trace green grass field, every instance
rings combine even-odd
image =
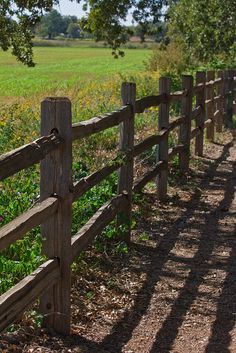
[[[40,101],[47,96],[68,96],[72,101],[73,121],[81,121],[103,113],[111,111],[121,106],[121,99],[120,88],[122,81],[129,80],[137,83],[137,97],[158,93],[158,74],[146,72],[144,62],[150,54],[151,50],[139,49],[127,49],[125,57],[118,59],[113,58],[110,50],[105,48],[73,47],[35,47],[35,53],[36,68],[28,68],[19,63],[8,53],[0,52],[0,154],[9,151],[37,138],[40,136]],[[15,243],[4,251],[0,252],[0,272],[5,275],[0,277],[0,294],[5,291],[27,274],[31,273],[42,262],[40,230],[37,228],[26,235],[25,239]],[[0,227],[6,224],[33,205],[37,200],[39,192],[39,170],[36,166],[8,178],[0,183]],[[118,135],[117,127],[74,143],[73,152],[74,156],[73,173],[75,181],[107,163],[107,159],[116,154]],[[117,175],[115,174],[88,192],[74,204],[72,231],[77,231],[94,213],[103,203],[110,199],[117,189]],[[155,109],[152,113],[141,115],[135,119],[136,129],[142,132],[142,137],[147,132],[146,126],[157,126],[157,113]],[[110,238],[117,233],[113,226],[109,226],[104,235],[105,239]]]
[[[92,80],[99,81],[110,77],[116,74],[132,74],[140,72],[144,70],[144,62],[150,54],[150,50],[140,49],[125,49],[125,58],[114,59],[111,54],[111,50],[106,48],[72,47],[34,47],[36,68],[29,68],[16,61],[14,57],[8,52],[0,52],[0,98],[2,102],[14,99],[16,97],[29,97],[36,94],[43,95],[51,94],[59,92],[64,95],[71,89],[79,83],[85,83]]]

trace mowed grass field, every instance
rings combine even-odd
[[[109,48],[67,47],[34,47],[36,67],[32,68],[26,67],[20,63],[8,52],[0,52],[0,102],[11,100],[17,97],[29,97],[39,94],[40,96],[54,93],[58,93],[66,95],[67,91],[70,90],[79,83],[85,84],[89,81],[100,81],[112,77],[116,74],[135,74],[144,71],[145,67],[144,63],[152,51],[145,49],[125,49],[125,58],[114,59]]]

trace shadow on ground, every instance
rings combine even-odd
[[[136,296],[132,308],[124,314],[123,318],[116,323],[111,332],[100,342],[95,342],[78,335],[73,335],[63,341],[64,347],[68,347],[73,352],[74,347],[80,347],[80,352],[93,353],[112,353],[129,352],[144,353],[138,345],[136,349],[129,348],[128,342],[132,339],[134,332],[149,309],[157,285],[163,276],[176,277],[176,273],[167,272],[165,265],[168,261],[186,266],[189,274],[183,279],[183,284],[171,304],[170,309],[158,328],[153,334],[154,338],[150,345],[149,353],[164,353],[171,352],[187,314],[192,305],[199,295],[199,288],[203,283],[204,279],[213,268],[226,272],[220,294],[216,300],[216,311],[212,321],[210,335],[202,353],[230,353],[231,331],[234,327],[236,314],[236,246],[235,227],[226,227],[222,231],[222,225],[225,221],[232,225],[236,210],[232,205],[236,182],[236,162],[228,159],[233,142],[224,145],[220,157],[214,160],[205,158],[204,160],[206,171],[201,177],[201,181],[189,201],[172,201],[180,203],[183,210],[180,217],[172,224],[162,221],[167,230],[161,240],[159,234],[152,234],[152,239],[156,239],[157,244],[155,248],[140,244],[133,244],[134,249],[149,260],[144,264],[140,263],[140,269],[132,268],[133,271],[146,271],[146,279]],[[198,233],[198,237],[192,239],[195,243],[196,249],[192,257],[178,256],[172,251],[178,242],[191,242],[191,238],[187,236],[184,240],[183,229],[185,225]],[[224,195],[215,208],[202,197],[202,192],[206,191],[213,194],[217,197],[217,190],[224,190]],[[226,246],[229,250],[230,256],[215,255],[221,246]],[[153,194],[146,194],[146,199],[153,203]],[[195,215],[201,213],[201,222],[195,219]],[[148,228],[157,229],[155,221]],[[205,301],[209,294],[205,293]],[[145,219],[142,225],[145,229]],[[127,344],[128,349],[124,349]]]
[[[215,160],[205,159],[207,169],[198,188],[190,200],[182,205],[187,211],[170,227],[162,240],[155,249],[140,245],[134,245],[139,252],[144,252],[149,258],[149,266],[145,265],[145,270],[147,274],[146,280],[136,297],[132,310],[128,311],[124,316],[113,328],[112,332],[99,343],[92,342],[80,336],[74,336],[70,338],[70,348],[74,345],[85,345],[89,352],[106,352],[119,353],[132,337],[134,330],[139,324],[142,317],[147,311],[156,285],[163,273],[163,267],[168,259],[178,262],[185,262],[189,267],[189,274],[171,307],[171,310],[156,334],[150,353],[161,353],[170,352],[186,314],[198,295],[198,289],[202,282],[204,277],[212,267],[223,269],[227,272],[221,293],[218,298],[216,314],[209,339],[205,349],[205,353],[228,353],[231,339],[230,332],[235,324],[236,308],[236,268],[235,264],[236,256],[236,247],[235,228],[225,234],[221,232],[221,236],[217,237],[219,230],[219,221],[226,217],[235,217],[236,209],[230,210],[234,195],[234,190],[236,182],[236,165],[234,161],[227,161],[227,165],[231,165],[232,170],[218,171],[219,165],[224,164],[229,156],[229,151],[232,146],[232,142],[224,146],[221,156]],[[173,258],[171,252],[180,234],[176,225],[184,219],[189,219],[199,210],[206,212],[202,224],[192,224],[191,226],[196,227],[201,235],[198,241],[198,249],[192,258]],[[202,201],[200,189],[214,192],[220,188],[224,190],[224,197],[215,209]],[[223,243],[230,248],[230,256],[220,261],[210,261],[214,249]],[[145,195],[152,201],[153,195]]]

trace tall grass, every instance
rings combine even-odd
[[[12,104],[2,104],[0,124],[0,154],[18,147],[39,137],[40,123],[40,101],[45,94],[69,96],[73,104],[73,122],[84,120],[116,109],[121,106],[120,89],[122,81],[136,81],[138,97],[158,92],[158,74],[150,76],[138,69],[141,63],[134,65],[135,59],[130,63],[130,57],[125,61],[118,61],[111,67],[105,69],[103,53],[95,51],[99,55],[87,62],[87,72],[93,72],[93,79],[89,75],[82,80],[77,77],[73,77],[69,85],[67,79],[64,87],[60,81],[63,75],[68,76],[65,70],[65,64],[76,76],[76,54],[71,55],[67,52],[67,59],[60,63],[53,63],[53,59],[49,57],[45,59],[43,66],[39,66],[34,72],[26,68],[18,67],[17,63],[12,63],[16,78],[10,82],[5,82],[6,92],[11,95]],[[17,242],[4,251],[0,253],[0,268],[2,275],[0,281],[0,293],[4,292],[15,283],[32,271],[42,262],[40,229],[36,228],[25,236],[23,240]],[[35,166],[7,179],[0,184],[0,226],[4,225],[39,201],[39,167]],[[113,128],[73,143],[73,176],[76,181],[105,164],[107,160],[115,155],[118,147],[118,128]],[[73,207],[73,216],[72,233],[76,232],[100,206],[116,193],[117,174],[115,173],[106,180],[85,194]],[[157,124],[157,111],[155,108],[151,114],[144,114],[137,117],[136,122],[136,139],[149,133],[149,129],[156,128]],[[44,79],[46,72],[50,73],[50,77],[54,77],[56,83],[50,82],[46,85],[45,92],[42,85],[37,95],[33,90],[38,85],[40,78]],[[110,226],[104,234],[105,238],[112,238],[113,232]],[[25,91],[25,98],[18,100],[14,98],[16,92],[20,95]],[[25,78],[25,82],[18,82],[17,78],[23,76],[24,72],[28,72]],[[26,85],[30,83],[34,74],[36,83],[31,88]],[[114,65],[121,65],[123,69],[120,73]],[[97,66],[92,68],[92,62],[98,60]],[[141,59],[145,58],[145,53],[141,52]],[[18,92],[20,83],[22,89]],[[38,50],[37,55],[43,54]],[[0,55],[0,61],[4,59]]]

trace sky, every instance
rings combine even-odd
[[[83,15],[82,6],[83,5],[79,4],[75,1],[72,2],[68,0],[60,0],[60,5],[56,7],[55,8],[63,15],[74,15],[80,18]]]
[[[82,17],[83,13],[82,9],[82,5],[77,3],[76,1],[71,2],[70,0],[60,0],[60,5],[56,7],[55,8],[63,15],[74,15],[78,17],[78,18]],[[126,24],[129,25],[133,24],[132,23],[132,17],[133,16],[129,15],[128,16]]]

